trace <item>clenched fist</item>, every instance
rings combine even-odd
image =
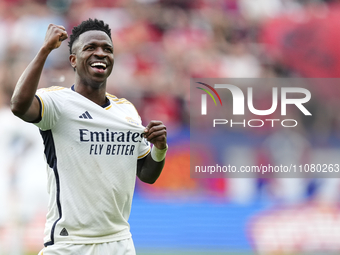
[[[68,38],[68,36],[66,30],[63,26],[53,25],[55,24],[50,24],[48,27],[48,29],[45,36],[44,47],[50,51],[57,48],[61,45],[61,42]]]
[[[166,127],[163,123],[162,121],[152,120],[147,126],[144,131],[144,136],[147,140],[148,141],[155,145],[158,149],[162,150],[166,148],[167,144],[167,134]]]

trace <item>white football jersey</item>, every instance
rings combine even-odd
[[[44,237],[45,246],[52,245],[57,242],[82,244],[107,242],[121,240],[131,237],[128,221],[130,213],[136,178],[137,160],[146,156],[150,151],[150,145],[142,136],[144,129],[139,116],[135,108],[129,101],[107,94],[108,101],[106,105],[100,106],[73,90],[75,88],[52,87],[38,90],[36,94],[41,104],[41,122],[35,123],[39,128],[44,141],[48,175],[48,184],[50,196]]]

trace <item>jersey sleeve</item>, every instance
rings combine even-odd
[[[137,110],[133,104],[129,101],[124,98],[119,99],[115,96],[107,93],[106,96],[110,99],[116,104],[125,106],[124,109],[128,115],[132,117],[132,118],[128,117],[127,120],[135,125],[139,126],[142,133],[145,128],[142,124],[142,121]],[[141,159],[147,156],[151,151],[151,146],[149,142],[144,138],[142,138],[139,148],[138,153],[138,159]]]
[[[39,99],[41,112],[40,111],[41,119],[38,123],[33,123],[43,131],[52,129],[55,124],[59,118],[61,113],[62,108],[64,104],[65,97],[66,96],[59,92],[64,89],[66,89],[62,87],[52,87],[48,88],[39,89],[36,93],[36,98]]]

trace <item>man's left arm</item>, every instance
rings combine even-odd
[[[166,137],[167,139],[167,133],[165,125],[160,121],[151,121],[146,127],[144,132],[144,136],[147,140],[149,142],[153,144],[151,151],[147,156],[142,159],[139,159],[137,163],[137,175],[141,181],[152,184],[158,179],[164,166],[165,160],[165,155],[168,147]]]

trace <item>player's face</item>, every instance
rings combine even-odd
[[[70,57],[71,65],[76,68],[76,72],[83,81],[87,83],[92,81],[101,83],[105,81],[110,74],[111,74],[114,62],[113,51],[113,46],[111,41],[109,37],[106,33],[101,31],[94,30],[92,31],[88,31],[80,35],[78,39],[75,43],[73,47],[73,53]]]

